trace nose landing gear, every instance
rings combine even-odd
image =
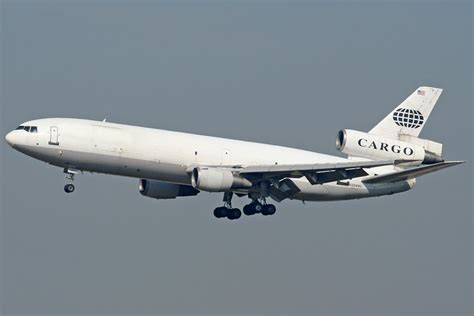
[[[66,184],[64,187],[64,191],[67,193],[71,193],[74,192],[75,188],[75,187],[71,182],[70,184]]]
[[[74,176],[78,173],[77,171],[66,168],[62,171],[66,174],[66,179],[68,179],[70,183],[69,183],[64,186],[64,191],[67,193],[71,193],[75,191],[75,187],[73,183],[72,183],[74,180]]]

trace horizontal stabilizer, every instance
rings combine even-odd
[[[382,183],[402,181],[414,178],[436,171],[452,166],[465,162],[463,161],[447,161],[434,164],[417,167],[410,169],[402,170],[369,178],[362,181],[365,183]]]

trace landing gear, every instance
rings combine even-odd
[[[71,182],[70,184],[66,184],[64,187],[64,191],[67,193],[71,193],[74,192],[75,188],[75,187]]]
[[[263,205],[262,212],[261,210],[262,215],[266,216],[275,214],[276,211],[276,207],[272,204],[265,204],[267,205]]]
[[[243,207],[244,214],[250,216],[255,214],[260,213],[265,216],[271,215],[275,214],[276,210],[276,207],[272,204],[261,204],[257,202],[258,203],[252,203],[247,205]]]
[[[273,215],[276,211],[276,207],[272,204],[267,204],[265,197],[250,195],[249,196],[253,201],[249,204],[245,205],[243,208],[243,213],[248,216],[260,213],[265,216]],[[225,192],[223,200],[225,205],[214,209],[213,213],[216,218],[226,218],[230,220],[238,219],[242,216],[242,212],[237,208],[233,208],[231,203],[233,192]]]
[[[262,212],[263,206],[262,204],[257,201],[256,201],[244,206],[243,211],[245,215],[249,216],[258,213]]]
[[[241,217],[242,213],[239,208],[231,208],[233,209],[228,209],[227,214],[227,218],[231,220],[239,219]]]
[[[227,213],[228,209],[227,207],[218,207],[216,208],[215,208],[213,213],[216,218],[220,218],[227,217]]]
[[[268,181],[263,181],[259,183],[260,192],[256,193],[257,192],[249,193],[249,198],[251,198],[252,202],[243,208],[244,214],[249,215],[253,215],[257,213],[260,213],[265,216],[272,215],[276,213],[276,207],[272,204],[267,204],[266,200],[270,195],[271,183]]]
[[[239,219],[241,217],[242,213],[238,208],[229,208],[224,206],[222,207],[217,207],[214,211],[214,216],[217,218],[223,218],[225,217],[231,220]]]
[[[229,219],[229,220],[233,220],[237,219],[241,217],[242,213],[238,208],[232,208],[232,204],[231,202],[233,194],[232,192],[226,192],[225,191],[223,200],[224,202],[224,206],[216,208],[213,213],[216,218],[223,218],[225,217]]]
[[[63,171],[66,175],[66,179],[68,179],[70,183],[69,183],[64,186],[64,190],[66,193],[70,193],[74,192],[75,188],[75,187],[72,183],[74,180],[74,176],[79,172],[66,168],[65,167]]]
[[[261,202],[257,200],[255,200],[251,203],[247,205],[244,206],[243,211],[245,215],[250,216],[255,214],[260,213],[265,216],[271,215],[275,214],[276,210],[276,207],[272,204],[267,204],[265,200],[265,198],[261,198]]]

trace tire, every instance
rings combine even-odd
[[[252,207],[252,205],[248,204],[250,205],[245,205],[243,209],[243,213],[248,216],[254,215],[255,213]]]
[[[266,204],[265,206],[264,204],[261,213],[262,215],[267,216],[275,214],[276,210],[276,207],[272,204]]]
[[[227,218],[230,220],[234,220],[240,218],[242,213],[241,212],[239,209],[235,208],[231,209],[228,209]]]
[[[276,210],[276,208],[273,204],[269,204],[267,205],[266,206],[266,212],[268,215],[272,215],[275,214]]]
[[[259,213],[263,212],[264,208],[262,204],[258,203],[252,203],[252,209],[254,212],[255,213]]]
[[[235,208],[233,209],[231,209],[231,211],[233,219],[239,219],[241,217],[242,213],[240,210],[241,209]]]
[[[234,215],[232,211],[232,209],[229,209],[228,213],[227,211],[227,216],[226,214],[227,219],[232,220],[234,220]]]
[[[214,216],[217,218],[222,218],[227,216],[228,215],[227,208],[223,207],[218,207],[214,209]]]
[[[75,188],[76,187],[72,184],[67,184],[64,186],[64,190],[66,193],[70,193],[74,192]]]

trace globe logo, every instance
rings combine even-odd
[[[424,123],[424,118],[421,112],[417,110],[401,108],[396,110],[393,114],[393,119],[395,123],[399,126],[417,129]]]

